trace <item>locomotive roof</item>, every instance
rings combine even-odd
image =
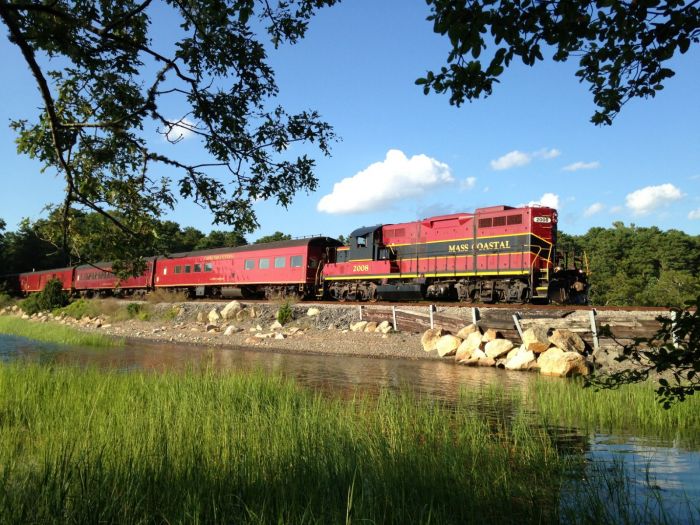
[[[269,250],[281,248],[286,248],[311,245],[329,245],[342,246],[341,242],[333,238],[320,236],[322,237],[312,237],[282,241],[277,241],[266,243],[252,244],[234,247],[228,247],[200,250],[170,254],[167,258],[176,258],[203,255],[209,255],[252,251]]]
[[[380,224],[381,225],[377,225],[368,227],[362,227],[355,230],[351,232],[350,237],[356,237],[365,235],[369,233],[371,233],[385,226]]]

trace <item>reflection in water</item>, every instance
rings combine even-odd
[[[43,363],[57,363],[73,366],[87,366],[124,371],[137,370],[157,371],[197,369],[205,366],[220,370],[245,371],[259,370],[292,378],[305,386],[350,397],[357,392],[376,393],[383,389],[409,388],[421,396],[453,402],[462,387],[479,390],[496,386],[506,391],[525,393],[530,382],[537,379],[537,375],[486,368],[459,367],[447,362],[278,353],[270,350],[222,349],[209,349],[191,346],[141,343],[128,345],[122,348],[70,348],[31,341],[21,338],[0,335],[0,361],[21,360]],[[596,468],[615,462],[638,489],[633,492],[634,503],[653,505],[648,482],[659,491],[679,522],[688,514],[687,500],[700,501],[700,453],[681,450],[670,443],[642,441],[639,437],[600,435],[587,436],[576,428],[550,428],[548,430],[559,449],[578,455],[585,454],[588,462],[589,477],[594,477]],[[478,407],[489,418],[488,410],[503,414],[511,413],[512,408],[506,400],[502,406]],[[577,493],[577,482],[572,479],[572,485],[563,492]]]

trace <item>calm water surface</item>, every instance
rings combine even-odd
[[[446,400],[453,399],[461,387],[478,387],[499,386],[508,391],[527,389],[528,382],[538,379],[537,375],[486,368],[459,367],[447,362],[306,355],[241,349],[209,349],[191,346],[146,343],[128,344],[122,348],[91,348],[69,347],[37,342],[22,338],[0,335],[0,361],[22,361],[96,367],[123,371],[138,370],[156,371],[179,370],[208,366],[223,370],[242,371],[260,370],[289,377],[308,387],[348,395],[355,391],[376,392],[384,388],[409,388],[425,396]],[[662,496],[666,509],[671,512],[671,522],[686,523],[692,520],[688,505],[697,510],[700,505],[700,450],[690,450],[683,444],[659,440],[645,436],[624,436],[595,433],[588,435],[577,429],[562,429],[558,441],[584,451],[591,467],[591,475],[595,475],[596,468],[609,468],[614,465],[632,479],[633,501],[643,501],[650,518],[656,511],[657,505],[649,490],[650,485]],[[566,490],[577,491],[574,479]],[[700,513],[694,510],[696,519]]]

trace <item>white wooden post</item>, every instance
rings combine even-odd
[[[591,309],[589,313],[591,328],[592,333],[593,337],[593,341],[594,351],[597,351],[599,348],[599,340],[597,326],[596,321],[596,317],[597,313],[595,309]]]
[[[472,322],[474,325],[478,325],[479,321],[479,315],[476,307],[471,307]]]
[[[520,315],[521,314],[517,313],[512,316],[516,328],[519,334],[522,343],[524,341],[522,328],[519,321],[520,319]]]
[[[393,324],[393,328],[395,332],[398,331],[397,327],[396,310],[395,306],[392,306],[392,312]]]
[[[435,306],[431,304],[429,307],[430,323],[430,328],[433,329],[434,327],[434,319],[433,315],[435,307]]]
[[[359,320],[362,321],[363,319],[363,309],[362,305],[358,305],[359,313]]]

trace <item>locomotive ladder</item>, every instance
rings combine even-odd
[[[532,276],[531,280],[534,286],[532,298],[539,299],[543,299],[548,297],[548,292],[550,271],[552,250],[553,246],[549,244],[549,247],[544,249],[540,246],[538,246],[538,251],[532,265]],[[542,258],[546,260],[546,264],[544,268],[538,269],[536,279],[535,276],[535,264],[538,258]]]

